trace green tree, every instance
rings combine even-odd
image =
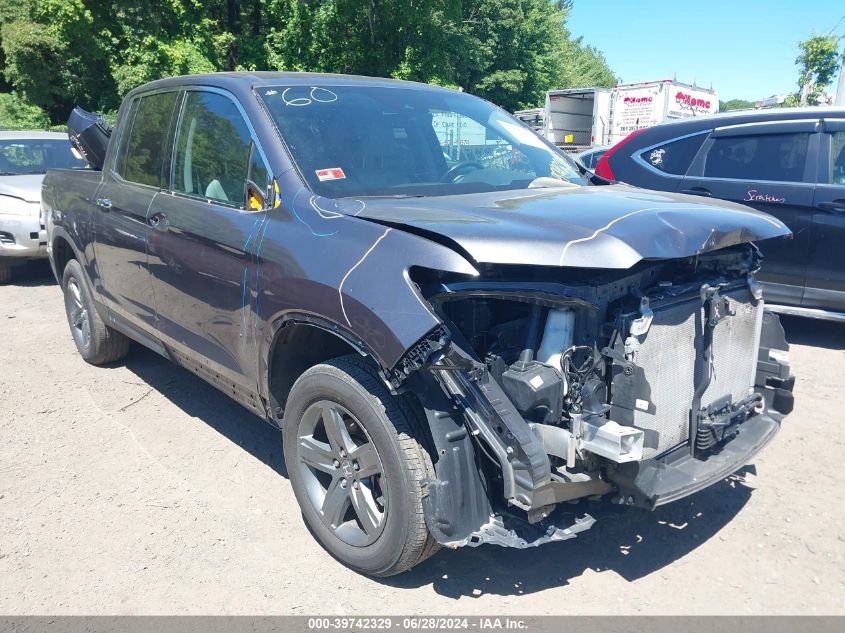
[[[2,44],[2,27],[6,24],[26,18],[29,13],[29,0],[4,0],[0,5],[0,90],[10,90],[12,86],[6,79],[2,71],[6,64],[6,60]]]
[[[831,82],[842,61],[838,49],[839,39],[836,35],[812,36],[806,40],[799,42],[800,55],[795,59],[800,71],[798,81],[799,91],[797,97],[798,101],[802,106],[818,104],[821,93]]]
[[[754,108],[755,104],[754,102],[743,99],[730,99],[732,100],[722,101],[720,99],[719,106],[719,111],[723,112],[735,110],[749,109]]]
[[[592,46],[583,45],[580,38],[567,44],[569,48],[564,61],[564,75],[560,87],[564,88],[571,87],[604,87],[609,88],[614,86],[620,81],[609,67],[602,53]]]
[[[384,76],[455,86],[493,101],[509,110],[540,104],[546,89],[578,85],[612,86],[616,81],[600,52],[570,37],[563,25],[571,3],[548,0],[433,0],[424,3],[412,0],[344,0],[301,2],[297,0],[272,0],[268,6],[273,26],[267,40],[267,61],[271,68],[287,70],[308,70]]]
[[[22,99],[46,111],[53,122],[64,122],[74,104],[98,111],[114,111],[126,92],[147,81],[170,75],[229,70],[288,70],[345,73],[401,78],[463,88],[510,109],[538,105],[549,88],[592,85],[611,86],[617,81],[600,52],[571,37],[564,25],[572,0],[155,0],[5,0],[0,9],[0,92],[15,92]]]
[[[18,95],[14,93],[0,93],[0,129],[17,129],[21,128],[32,129],[44,129],[50,126],[50,120],[45,111],[38,107],[28,103]]]
[[[30,102],[45,109],[54,121],[61,121],[76,103],[95,108],[115,107],[117,100],[109,67],[109,61],[99,26],[83,0],[39,0],[30,6],[29,16],[3,25],[0,35],[5,56],[4,74],[7,81]]]

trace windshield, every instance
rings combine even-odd
[[[83,160],[78,159],[71,151],[70,141],[63,139],[0,139],[0,175],[11,175],[44,174],[49,169],[60,168],[83,169],[87,168],[87,163]]]
[[[393,87],[280,85],[260,88],[259,92],[300,171],[313,191],[328,198],[380,196],[431,196],[527,188],[530,184],[545,186],[585,184],[571,160],[545,142],[521,122],[481,99],[458,92]]]

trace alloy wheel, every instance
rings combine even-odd
[[[339,539],[352,546],[366,546],[371,544],[381,535],[387,515],[387,483],[380,457],[366,430],[355,416],[340,404],[323,399],[311,405],[303,415],[297,438],[297,461],[309,499],[321,520]]]
[[[71,277],[67,283],[67,293],[70,300],[67,303],[68,314],[72,329],[73,336],[82,347],[88,347],[90,340],[90,320],[88,312],[83,303],[81,290],[77,280]]]

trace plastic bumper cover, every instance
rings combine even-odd
[[[783,414],[772,411],[751,417],[741,425],[738,434],[704,459],[694,457],[687,446],[681,447],[664,458],[647,460],[619,465],[614,471],[608,473],[608,478],[616,484],[623,503],[650,509],[688,496],[728,476],[750,462],[753,457],[770,442],[779,430]]]
[[[24,258],[47,257],[47,236],[46,229],[42,226],[40,216],[25,216],[0,214],[0,257],[20,257]]]

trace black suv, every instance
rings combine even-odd
[[[792,230],[793,238],[771,239],[761,246],[765,260],[759,279],[765,283],[765,295],[772,308],[781,312],[845,321],[845,107],[786,109],[732,113],[663,124],[632,133],[605,154],[596,167],[597,175],[646,188],[731,200],[764,211],[783,221]]]

